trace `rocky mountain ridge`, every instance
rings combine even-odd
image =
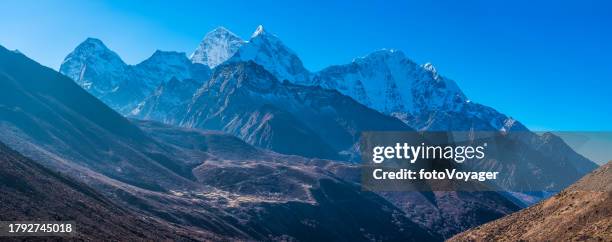
[[[455,82],[442,76],[431,64],[419,65],[407,58],[400,50],[381,50],[361,58],[357,58],[350,64],[334,66],[312,73],[306,70],[295,53],[282,43],[280,39],[259,26],[250,39],[236,46],[234,55],[215,67],[209,78],[201,79],[190,79],[183,85],[179,79],[173,79],[168,87],[163,83],[126,115],[137,118],[154,120],[184,127],[220,130],[236,135],[253,145],[283,153],[313,157],[359,161],[357,141],[362,130],[376,130],[462,131],[473,132],[484,131],[503,136],[501,144],[516,144],[526,156],[498,159],[493,163],[513,171],[517,160],[537,169],[522,169],[525,175],[535,173],[547,166],[555,171],[552,176],[537,182],[547,189],[561,189],[596,167],[594,163],[576,153],[561,140],[548,135],[540,136],[532,133],[519,122],[489,107],[473,102],[466,97]],[[206,35],[203,43],[214,49],[227,47],[227,38],[217,36],[236,36],[224,28],[219,28]],[[511,185],[521,181],[512,180],[503,182]],[[403,121],[404,125],[398,125],[397,120]],[[559,161],[553,164],[549,160]],[[562,168],[567,165],[572,169]]]
[[[126,114],[133,110],[142,100],[149,96],[160,85],[174,78],[179,80],[190,79],[204,80],[209,74],[210,70],[206,65],[191,62],[184,53],[169,51],[157,51],[146,60],[136,65],[128,65],[114,52],[106,47],[102,41],[92,38],[88,38],[74,49],[65,59],[60,68],[61,73],[71,78],[84,89],[101,100],[106,104],[121,113]]]
[[[191,62],[206,65],[213,68],[225,62],[236,62],[253,61],[271,73],[281,82],[285,80],[295,84],[320,87],[336,90],[345,95],[370,108],[399,119],[418,130],[527,130],[519,122],[493,109],[473,102],[463,93],[455,82],[440,75],[432,64],[418,65],[398,50],[379,50],[344,65],[334,65],[317,72],[311,72],[306,69],[296,53],[289,48],[275,35],[267,32],[260,25],[247,42],[221,26],[208,33],[191,56]],[[126,66],[114,52],[107,50],[101,42],[88,39],[66,58],[60,71],[73,79],[91,93],[103,100],[108,99],[109,90],[121,93],[121,88],[117,89],[117,82],[126,83],[124,89],[140,90],[130,98],[115,94],[122,105],[110,105],[124,114],[128,114],[140,103],[150,96],[155,95],[155,89],[173,76],[179,80],[192,79],[203,82],[207,79],[206,75],[186,74],[190,64],[182,62],[183,67],[169,68],[160,67],[161,70],[168,70],[162,75],[158,73],[147,74],[140,72],[144,78],[124,78]],[[124,80],[144,79],[144,88]],[[94,64],[86,64],[89,59],[98,61]],[[136,66],[144,66],[153,61],[146,61]],[[162,77],[163,81],[153,78],[148,76]],[[92,45],[92,41],[94,48],[84,48]],[[149,68],[143,68],[146,72]]]

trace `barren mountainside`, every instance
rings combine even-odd
[[[563,191],[533,206],[502,218],[474,228],[453,237],[450,241],[612,241],[612,162],[608,162]]]
[[[0,143],[0,207],[0,221],[75,221],[76,238],[87,240],[138,240],[142,239],[153,240],[165,239],[182,240],[213,238],[203,233],[193,233],[154,218],[135,214],[130,209],[120,206],[88,186],[58,173],[52,171],[23,156]]]

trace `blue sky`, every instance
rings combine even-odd
[[[580,131],[610,131],[612,122],[611,98],[612,80],[612,2],[605,1],[396,1],[230,1],[16,1],[0,1],[0,44],[10,49],[18,49],[44,65],[57,69],[65,56],[79,43],[87,37],[100,38],[128,63],[135,64],[150,56],[156,49],[184,51],[190,54],[205,34],[216,26],[224,26],[246,39],[258,25],[263,24],[267,31],[277,35],[300,56],[308,69],[315,71],[330,65],[350,62],[354,58],[382,48],[395,48],[403,51],[418,63],[432,62],[441,74],[455,80],[473,101],[488,105],[519,120],[535,130]]]

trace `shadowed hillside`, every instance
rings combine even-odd
[[[0,195],[0,221],[75,221],[77,238],[88,240],[94,239],[107,240],[136,240],[140,239],[153,240],[166,239],[179,240],[205,238],[204,234],[189,232],[147,216],[139,216],[122,207],[120,207],[86,185],[49,170],[0,143]]]

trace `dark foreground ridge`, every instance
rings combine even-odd
[[[157,240],[161,239],[184,240],[213,238],[202,234],[191,233],[150,217],[139,216],[115,204],[85,184],[73,180],[50,170],[23,156],[0,143],[0,195],[0,221],[75,221],[77,234],[75,238],[87,240],[113,240],[117,241],[136,240]]]

